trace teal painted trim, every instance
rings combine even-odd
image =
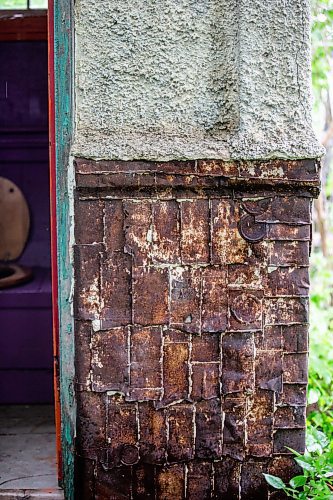
[[[71,295],[73,279],[73,271],[70,253],[71,246],[70,235],[71,222],[70,213],[70,195],[68,186],[69,158],[73,127],[73,111],[74,107],[72,86],[73,78],[73,27],[72,0],[54,0],[54,41],[55,123],[56,183],[57,215],[58,280],[59,334],[61,420],[61,431],[63,462],[63,486],[66,500],[74,500],[74,444],[76,411],[74,389],[74,328],[71,303]]]

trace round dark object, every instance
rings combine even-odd
[[[251,324],[256,322],[260,320],[261,316],[261,301],[255,296],[251,294],[243,293],[235,298],[232,303],[231,307],[231,311],[236,320],[242,323],[246,323]]]
[[[125,465],[132,465],[136,464],[139,460],[139,450],[137,446],[133,445],[124,445],[121,452],[121,462]]]
[[[267,227],[266,223],[258,222],[255,221],[255,216],[247,214],[242,216],[239,222],[239,231],[242,237],[246,240],[252,242],[256,242],[260,241],[266,237],[267,233]]]

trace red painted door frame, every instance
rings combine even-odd
[[[48,64],[49,86],[49,142],[50,146],[49,157],[50,189],[51,221],[50,220],[51,234],[51,263],[52,285],[52,305],[53,327],[54,374],[54,388],[55,410],[57,453],[58,473],[59,481],[62,481],[61,425],[60,412],[59,371],[59,319],[58,311],[57,246],[56,209],[56,186],[55,137],[54,88],[54,49],[53,51],[54,33],[53,8],[50,8],[48,15],[44,12],[32,10],[30,11],[18,11],[22,16],[14,18],[5,11],[0,12],[1,29],[0,34],[0,41],[18,41],[43,40],[48,41]]]
[[[54,55],[54,10],[53,1],[49,0],[48,19],[48,54],[49,102],[49,152],[50,186],[50,208],[51,218],[50,222],[51,236],[51,265],[52,287],[52,308],[53,330],[54,373],[54,389],[55,411],[56,437],[57,456],[58,474],[59,482],[62,483],[63,477],[61,435],[61,417],[60,394],[59,365],[59,321],[58,298],[58,274],[57,251],[57,226],[56,217],[57,209],[56,200],[57,196],[56,189],[56,150],[55,143],[56,139],[55,134],[55,98]]]

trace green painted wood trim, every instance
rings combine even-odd
[[[73,269],[71,258],[71,187],[75,183],[69,178],[70,166],[70,150],[73,126],[73,111],[74,107],[72,86],[73,78],[73,29],[72,0],[54,0],[54,69],[55,91],[54,99],[55,105],[55,137],[56,171],[57,227],[58,273],[59,338],[60,372],[61,429],[63,461],[63,486],[66,500],[74,500],[74,444],[76,411],[74,389],[74,329],[71,299],[73,279]]]

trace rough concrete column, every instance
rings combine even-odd
[[[228,0],[102,1],[76,1],[76,131],[73,149],[76,180],[75,201],[75,280],[77,435],[76,497],[80,499],[267,499],[270,495],[262,476],[263,471],[288,477],[298,472],[286,446],[304,450],[308,333],[308,260],[310,247],[311,201],[318,191],[318,146],[311,131],[309,99],[309,6],[306,0],[242,1]]]

